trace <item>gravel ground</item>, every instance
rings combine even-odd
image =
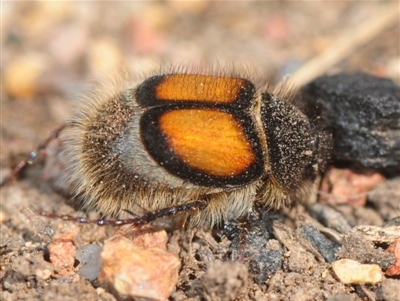
[[[180,271],[177,278],[170,277],[170,300],[400,300],[400,250],[399,231],[400,203],[398,175],[388,177],[371,170],[356,173],[344,166],[332,169],[324,180],[325,187],[334,187],[344,199],[328,197],[334,189],[321,190],[325,198],[317,202],[317,197],[275,212],[266,212],[261,208],[252,213],[247,220],[207,232],[200,229],[166,231],[157,229],[137,233],[133,230],[77,224],[49,218],[39,218],[26,207],[57,213],[99,219],[98,213],[77,211],[67,196],[68,190],[57,189],[63,167],[54,160],[59,152],[61,142],[56,139],[46,151],[44,156],[28,169],[19,180],[1,187],[0,292],[3,300],[117,300],[125,298],[112,282],[114,278],[103,271],[100,279],[96,279],[100,262],[90,264],[94,270],[81,272],[87,254],[98,259],[98,252],[84,247],[93,243],[105,250],[111,250],[111,257],[121,258],[119,265],[103,262],[103,267],[121,271],[127,264],[117,248],[126,238],[150,236],[150,242],[137,244],[148,247],[157,240],[156,246],[179,259],[177,265],[164,252],[166,262]],[[392,11],[399,13],[398,2],[228,2],[203,1],[199,2],[8,2],[2,3],[2,75],[0,181],[6,179],[12,168],[63,122],[73,116],[75,104],[90,92],[93,81],[102,81],[126,70],[135,75],[150,74],[176,66],[183,68],[197,68],[205,65],[222,66],[246,66],[262,83],[267,79],[274,85],[287,75],[302,69],[311,74],[311,67],[305,68],[312,59],[319,59],[319,75],[361,71],[381,77],[387,77],[400,85],[400,25],[398,20],[380,28],[375,19]],[[361,264],[376,264],[379,270],[370,272],[382,277],[372,284],[364,278],[348,284],[331,265],[341,259],[350,259]],[[333,62],[322,59],[330,52],[337,58]],[[305,74],[302,81],[294,76],[296,83],[307,83]]]

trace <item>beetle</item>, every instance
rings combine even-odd
[[[188,226],[209,228],[228,219],[237,219],[245,215],[257,204],[276,208],[281,205],[307,196],[318,174],[322,172],[329,156],[329,137],[321,126],[320,119],[314,108],[310,109],[301,94],[289,93],[284,89],[275,93],[255,86],[251,80],[232,72],[170,72],[154,75],[140,81],[123,80],[112,89],[98,90],[80,104],[67,132],[64,150],[67,160],[66,174],[73,188],[73,194],[83,208],[96,210],[107,216],[117,217],[125,210],[136,216],[130,219],[112,221],[99,219],[98,224],[144,224],[165,216],[184,216]],[[147,213],[140,215],[135,208],[141,208]],[[80,222],[90,222],[84,218],[78,218]],[[76,219],[64,215],[64,219]]]

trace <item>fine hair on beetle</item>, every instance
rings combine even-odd
[[[117,218],[124,212],[129,212],[134,218],[123,221],[107,222],[113,225],[132,223],[138,225],[151,222],[160,217],[173,216],[174,220],[186,222],[187,226],[209,228],[220,224],[225,220],[237,219],[248,214],[255,204],[276,208],[283,204],[307,197],[316,178],[323,170],[328,158],[331,137],[323,130],[317,108],[309,106],[303,96],[286,85],[274,90],[268,83],[248,78],[257,78],[244,68],[226,68],[218,66],[214,68],[168,68],[141,79],[133,79],[128,75],[97,86],[90,95],[80,100],[75,116],[65,130],[65,139],[62,144],[67,166],[64,172],[70,184],[75,201],[84,209],[97,211],[106,216]],[[81,222],[89,222],[84,219],[76,219]]]

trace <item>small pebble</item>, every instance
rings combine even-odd
[[[397,239],[395,242],[390,245],[386,251],[389,252],[394,253],[396,260],[396,262],[386,270],[386,275],[391,276],[399,276],[400,274],[400,239]]]
[[[50,262],[55,266],[60,268],[58,275],[63,276],[70,275],[74,273],[74,265],[75,261],[76,249],[74,242],[75,234],[71,232],[67,232],[59,235],[54,236],[53,241],[48,247],[50,258]]]
[[[35,274],[38,278],[42,280],[46,280],[50,278],[53,275],[53,271],[49,269],[38,269]]]
[[[91,281],[97,278],[101,270],[102,266],[100,255],[101,249],[99,245],[95,244],[90,244],[82,247],[78,249],[76,254],[76,258],[82,265],[78,273],[82,277],[87,279]]]
[[[157,247],[143,247],[136,244],[129,239],[121,235],[117,234],[105,241],[101,256],[103,263],[103,268],[99,277],[99,280],[108,284],[123,297],[128,297],[139,296],[150,299],[159,300],[166,300],[174,290],[177,283],[180,264],[179,258],[173,254]]]
[[[345,284],[377,284],[383,280],[383,274],[379,266],[375,264],[362,264],[356,261],[348,259],[342,259],[332,263],[332,268],[334,272],[341,282]]]

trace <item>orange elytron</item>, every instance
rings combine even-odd
[[[220,77],[194,74],[179,74],[175,75],[171,75],[167,76],[157,85],[155,93],[158,98],[169,101],[187,101],[206,102],[227,103],[231,103],[237,100],[240,92],[240,88],[245,85],[247,81],[239,78],[227,77]]]
[[[250,143],[243,130],[233,116],[223,112],[213,110],[195,109],[182,109],[169,111],[160,117],[160,128],[167,137],[168,143],[180,159],[190,166],[216,176],[234,176],[241,173],[255,161],[255,155],[252,150]]]

